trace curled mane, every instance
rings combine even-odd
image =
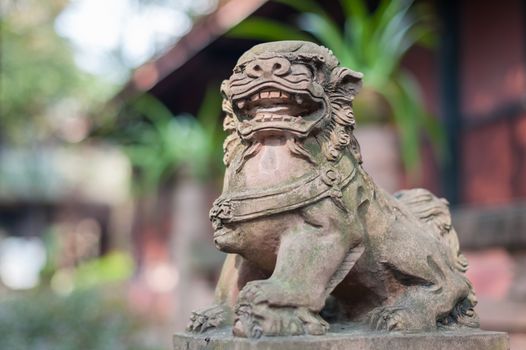
[[[361,74],[354,72],[347,68],[341,67],[336,67],[332,72],[332,78],[330,83],[326,88],[331,106],[331,114],[330,119],[320,134],[321,142],[324,154],[329,161],[335,161],[339,160],[344,150],[348,147],[351,153],[358,161],[361,165],[362,159],[359,144],[353,133],[355,126],[355,120],[352,105],[355,96],[360,86],[361,80]]]
[[[227,135],[223,143],[223,150],[224,154],[223,159],[225,166],[229,166],[233,158],[235,152],[235,148],[241,144],[241,140],[237,132],[237,122],[235,117],[233,111],[231,103],[227,98],[223,98],[222,105],[222,109],[225,114],[225,117],[223,123],[223,128]]]

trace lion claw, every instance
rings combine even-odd
[[[372,329],[382,331],[397,331],[406,330],[410,329],[412,324],[414,320],[412,315],[408,309],[402,307],[392,306],[386,307],[380,307],[372,311],[369,316],[369,325]]]
[[[258,304],[265,303],[275,305],[287,303],[287,295],[286,288],[279,283],[273,280],[258,280],[247,283],[245,287],[240,291],[239,300],[246,303],[257,305]]]
[[[202,333],[206,331],[211,328],[216,328],[223,324],[226,318],[226,311],[224,306],[220,305],[214,305],[214,306],[192,312],[189,324],[187,325],[186,330],[189,332],[198,333]]]
[[[253,281],[248,283],[241,291],[239,298],[245,302],[253,304],[259,304],[269,300],[270,293],[272,288],[269,288],[267,281]]]
[[[273,307],[266,304],[239,304],[236,309],[236,319],[234,323],[233,332],[235,336],[255,338],[256,339],[264,335],[269,336],[290,336],[306,334],[313,335],[321,335],[326,333],[329,328],[328,323],[317,314],[303,307]]]

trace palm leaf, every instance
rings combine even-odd
[[[311,0],[273,0],[273,2],[280,3],[284,4],[294,9],[300,13],[314,13],[327,19],[331,18],[327,12],[316,2]]]
[[[356,63],[352,57],[346,49],[346,43],[342,34],[335,22],[323,16],[312,13],[306,13],[301,16],[299,23],[300,27],[311,34],[318,39],[319,42],[332,50],[335,55],[339,58],[342,64],[352,66]]]
[[[426,135],[430,138],[435,154],[441,159],[445,156],[444,148],[445,146],[445,133],[439,119],[425,111],[422,101],[423,101],[423,97],[421,93],[422,89],[414,76],[407,71],[401,70],[398,79],[404,92],[408,97],[411,104],[415,106],[416,116],[416,121],[420,129],[424,131]]]
[[[364,42],[367,42],[370,35],[371,29],[368,10],[364,0],[342,0],[341,4],[344,10],[346,16],[345,31],[344,29],[345,40],[349,46],[353,47],[355,52],[362,52],[361,50],[364,46]]]

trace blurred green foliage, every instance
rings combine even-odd
[[[136,193],[143,193],[148,192],[172,180],[176,174],[183,172],[193,177],[204,181],[217,178],[223,169],[221,144],[224,137],[222,129],[220,114],[221,108],[221,98],[218,85],[212,84],[206,91],[200,108],[196,116],[186,115],[175,116],[158,100],[153,95],[143,94],[134,99],[125,102],[115,113],[113,117],[106,117],[104,122],[94,132],[92,137],[115,143],[127,154],[134,169],[134,181]]]
[[[86,290],[81,292],[77,292],[65,297],[56,295],[45,291],[35,291],[22,296],[13,297],[0,303],[0,348],[12,350],[76,350],[80,349],[101,350],[151,350],[155,349],[141,340],[144,330],[143,326],[132,313],[127,310],[121,298],[111,296],[96,290]]]
[[[39,287],[26,292],[8,293],[2,292],[0,300],[0,349],[21,350],[75,350],[79,349],[106,350],[124,349],[154,350],[145,340],[149,324],[130,311],[124,287],[133,273],[134,266],[131,256],[123,252],[113,252],[101,257],[81,262],[74,266],[61,266],[58,261],[56,246],[47,235],[46,240],[47,265],[41,273],[42,281]]]
[[[128,281],[132,277],[135,267],[133,260],[129,253],[115,251],[105,255],[83,262],[73,267],[59,267],[55,260],[51,258],[46,260],[46,265],[41,273],[43,281],[42,285],[52,288],[56,292],[65,294],[75,291],[98,287],[102,287],[106,285]],[[51,250],[47,249],[48,256],[54,256],[50,254]]]
[[[107,98],[113,87],[78,69],[75,64],[72,50],[67,41],[57,35],[54,29],[54,20],[69,1],[65,0],[41,1],[37,0],[27,0],[23,1],[7,1],[3,3],[0,19],[1,58],[0,65],[0,142],[15,145],[34,144],[45,141],[54,136],[53,114],[59,105],[69,103],[69,112],[73,106],[74,113],[85,113],[89,106]]]
[[[423,131],[429,136],[440,157],[443,141],[442,128],[438,120],[425,111],[420,86],[411,73],[402,67],[401,62],[409,49],[416,45],[432,47],[435,40],[432,11],[425,3],[414,4],[412,0],[391,1],[381,0],[372,11],[365,0],[339,0],[345,19],[343,26],[330,16],[319,3],[311,0],[272,0],[292,7],[300,13],[297,19],[298,28],[266,18],[247,18],[229,32],[231,37],[267,40],[314,40],[332,50],[342,65],[364,73],[364,89],[355,102],[355,111],[358,119],[362,121],[393,121],[401,136],[401,156],[407,171],[414,173],[420,163],[420,137]]]
[[[123,252],[112,252],[101,257],[84,263],[77,267],[74,276],[73,281],[76,287],[80,289],[85,288],[90,288],[110,284],[108,283],[123,282],[128,280],[132,277],[134,270],[134,263],[131,256]]]

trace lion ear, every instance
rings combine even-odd
[[[356,72],[348,68],[342,67],[337,67],[332,71],[331,76],[331,83],[335,88],[337,90],[341,90],[354,96],[358,93],[362,86],[362,82],[363,74],[359,72]]]

